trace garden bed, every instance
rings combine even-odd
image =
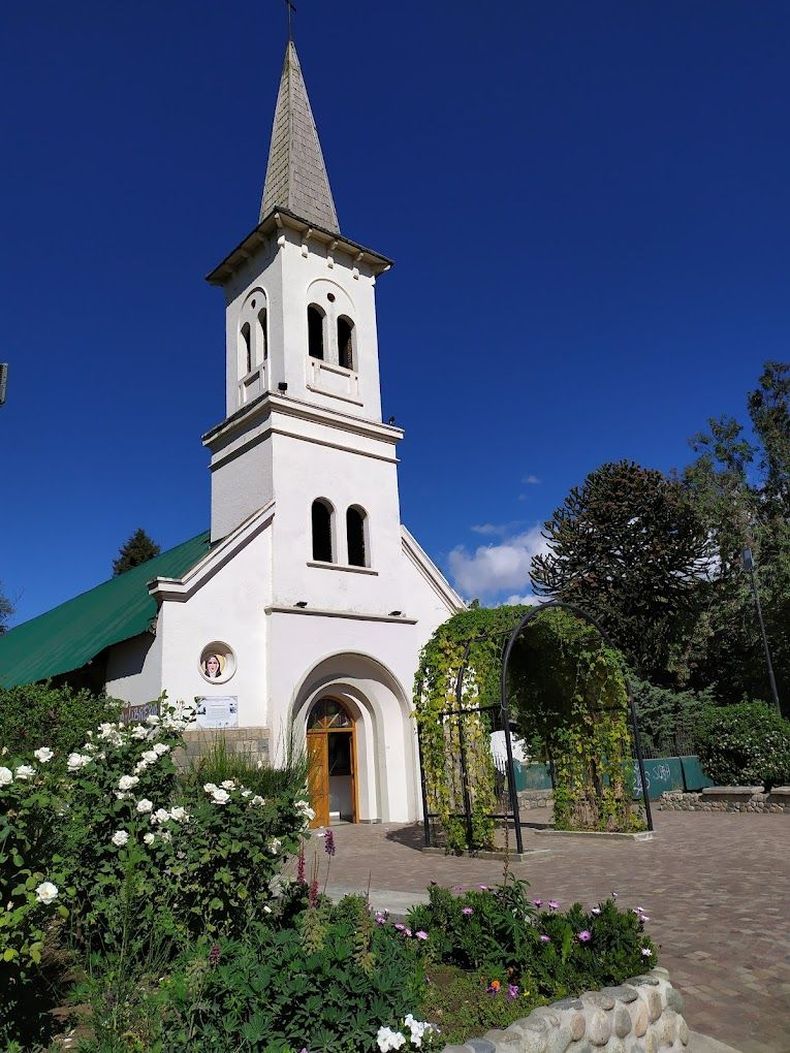
[[[689,1029],[682,1015],[683,1004],[681,996],[672,986],[666,969],[655,968],[648,974],[628,979],[621,985],[583,994],[577,999],[566,999],[534,1010],[527,1016],[516,1021],[505,1030],[491,1030],[472,1044],[445,1046],[443,1053],[561,1053],[568,1048],[580,1050],[594,1047],[612,1053],[621,1053],[626,1048],[635,1053],[683,1048],[689,1043]]]

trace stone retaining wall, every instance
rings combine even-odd
[[[536,1009],[527,1017],[517,1021],[505,1030],[491,1030],[481,1039],[472,1039],[463,1045],[446,1046],[443,1053],[566,1053],[592,1053],[596,1049],[610,1053],[654,1053],[684,1050],[689,1040],[689,1031],[682,1014],[682,998],[671,985],[666,969],[654,968],[650,974],[636,977],[619,986],[583,994],[577,999],[569,999]]]
[[[790,814],[790,787],[777,787],[766,793],[761,785],[748,787],[712,787],[696,793],[687,793],[673,791],[663,794],[656,803],[658,810],[667,811],[734,812]]]
[[[219,738],[223,739],[228,753],[243,754],[254,763],[268,766],[270,757],[270,730],[266,727],[249,727],[220,729],[216,730],[192,727],[185,730],[183,737],[184,741],[184,750],[178,749],[174,754],[175,763],[181,767],[205,754]]]

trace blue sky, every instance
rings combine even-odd
[[[738,414],[765,358],[787,359],[790,330],[787,257],[790,244],[790,7],[785,0],[612,0],[490,4],[297,0],[296,37],[344,234],[394,258],[397,266],[377,284],[384,411],[403,425],[401,495],[403,520],[465,593],[494,601],[524,593],[538,525],[587,472],[606,460],[627,457],[665,470],[688,461],[687,438],[713,414]],[[285,38],[282,0],[241,0],[225,5],[183,1],[64,5],[45,0],[4,10],[0,60],[7,99],[0,116],[5,162],[0,173],[0,358],[10,361],[9,401],[0,411],[4,482],[0,528],[0,577],[22,621],[108,577],[118,546],[140,524],[165,548],[205,529],[210,509],[207,458],[198,437],[224,416],[222,296],[201,279],[255,223]]]

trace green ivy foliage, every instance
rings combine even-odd
[[[560,829],[631,831],[644,828],[644,820],[633,800],[632,742],[628,698],[622,656],[606,645],[595,627],[561,608],[551,608],[539,614],[525,627],[513,650],[508,688],[510,709],[531,749],[552,763],[555,783],[554,800],[555,826]],[[468,646],[462,706],[490,705],[499,702],[502,653],[507,638],[529,607],[473,608],[456,615],[439,628],[423,650],[415,682],[415,709],[420,735],[428,810],[437,815],[450,852],[493,847],[494,821],[487,817],[495,810],[494,769],[490,746],[491,721],[488,715],[446,716],[448,710],[456,710],[455,682]],[[460,761],[462,729],[464,737],[471,805],[471,839],[463,818],[464,804]]]
[[[526,607],[475,608],[458,613],[440,626],[423,649],[415,681],[415,714],[420,734],[425,789],[429,810],[437,815],[446,839],[447,851],[456,853],[493,847],[494,823],[488,816],[496,810],[495,771],[490,746],[491,719],[487,713],[446,716],[447,711],[457,711],[456,682],[468,646],[467,668],[462,691],[462,709],[495,704],[499,701],[501,656],[504,641],[526,611]],[[471,842],[464,818],[458,818],[465,810],[461,763],[462,735],[468,775],[467,786],[471,804]]]

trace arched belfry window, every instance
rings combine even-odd
[[[338,360],[340,365],[350,370],[354,370],[354,359],[353,338],[354,324],[350,319],[344,316],[340,316],[337,321]]]
[[[357,506],[352,506],[347,509],[346,520],[348,563],[352,566],[364,567],[368,565],[368,558],[366,539],[366,512]]]
[[[265,363],[268,358],[268,338],[267,315],[267,308],[264,306],[259,309],[257,316],[258,328],[258,340],[259,354],[258,358],[259,362]]]
[[[310,304],[307,309],[308,333],[308,349],[310,357],[322,360],[324,359],[324,321],[325,315],[321,308],[314,304]]]
[[[314,561],[333,562],[333,533],[332,526],[333,510],[329,502],[324,499],[316,499],[312,505],[312,554]]]
[[[241,327],[240,333],[242,344],[243,366],[246,374],[250,373],[253,368],[253,352],[251,330],[249,323],[245,322]]]

